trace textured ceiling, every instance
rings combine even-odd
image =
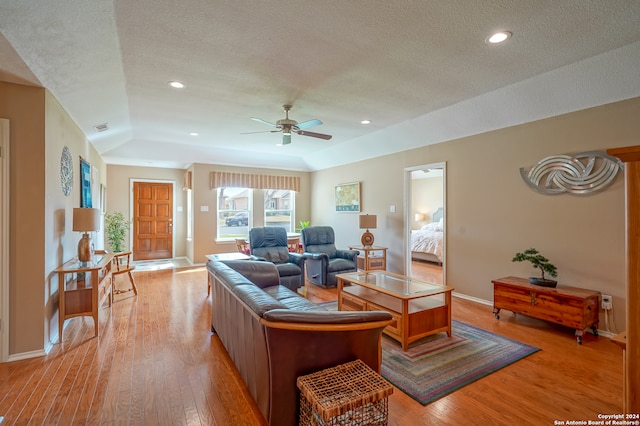
[[[68,0],[50,1],[0,0],[0,78],[17,83],[42,85],[52,92],[108,163],[181,168],[195,162],[308,170],[314,170],[450,139],[640,95],[640,0],[537,0],[429,1],[327,0],[322,2],[281,0],[260,1],[162,0]],[[258,117],[270,122],[283,118],[282,104],[293,104],[290,117],[300,122],[317,117],[325,124],[308,130],[334,135],[329,141],[294,134],[290,145],[276,147],[282,135],[274,133],[240,134],[271,129],[249,117]],[[494,30],[511,30],[514,36],[501,46],[488,46],[483,40]],[[167,87],[170,80],[180,80],[187,86],[179,91]],[[93,127],[108,122],[109,131],[98,133]],[[373,121],[368,127],[360,124],[362,118]]]

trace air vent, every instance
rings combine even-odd
[[[105,123],[94,126],[94,128],[99,132],[103,132],[108,130],[108,123]]]

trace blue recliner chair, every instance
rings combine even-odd
[[[301,229],[307,277],[310,282],[323,287],[335,287],[337,283],[336,275],[342,273],[357,272],[357,257],[359,253],[357,250],[340,250],[335,248],[335,236],[333,228],[329,226],[312,226]]]
[[[289,252],[288,246],[287,235],[285,228],[279,227],[256,227],[249,230],[249,240],[251,255],[258,260],[264,260],[274,263],[280,275],[280,284],[285,286],[295,291],[304,284],[302,273],[304,265],[304,257],[302,254]]]

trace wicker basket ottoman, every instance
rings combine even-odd
[[[301,393],[299,425],[353,425],[357,426],[366,425],[388,425],[388,396],[393,393],[392,385],[366,365],[360,359],[297,378],[297,385]]]

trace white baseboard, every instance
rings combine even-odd
[[[39,350],[9,355],[8,363],[9,362],[18,361],[28,359],[40,357],[47,355],[46,351],[44,349],[40,350]]]

